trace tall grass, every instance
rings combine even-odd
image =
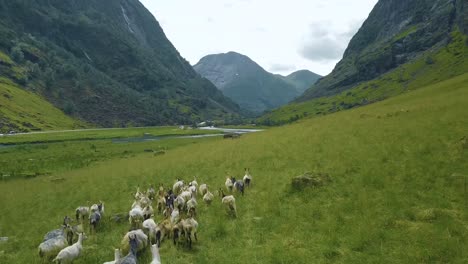
[[[59,225],[64,215],[72,213],[75,207],[90,201],[105,200],[107,214],[128,211],[132,201],[130,194],[139,185],[164,183],[169,186],[178,176],[190,180],[195,174],[201,182],[207,182],[213,190],[223,186],[226,171],[240,178],[244,167],[251,167],[254,183],[244,197],[237,195],[238,219],[230,219],[217,199],[211,207],[201,205],[199,209],[199,239],[192,250],[174,246],[168,241],[163,242],[160,252],[164,263],[453,263],[466,263],[468,259],[467,198],[463,191],[463,179],[451,176],[456,173],[463,175],[468,173],[468,156],[466,138],[468,134],[468,73],[456,78],[369,106],[303,121],[296,124],[244,136],[238,140],[213,139],[204,143],[176,148],[163,156],[138,155],[133,158],[111,160],[94,166],[56,175],[67,180],[55,183],[41,178],[0,183],[0,236],[10,236],[9,242],[0,244],[0,253],[5,263],[40,263],[36,250],[43,234]],[[128,224],[114,224],[107,220],[97,234],[85,241],[83,256],[74,263],[98,263],[112,258],[113,251],[128,228]],[[329,185],[300,192],[293,191],[290,184],[292,178],[307,171],[329,173],[333,181]],[[149,252],[140,258],[143,264],[149,262]]]

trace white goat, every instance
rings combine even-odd
[[[192,217],[191,217],[181,221],[182,226],[190,248],[192,247],[192,240],[191,236],[193,233],[195,240],[198,240],[197,237],[198,222]]]
[[[143,216],[145,220],[148,219],[153,215],[154,211],[151,205],[147,205],[143,210]]]
[[[146,196],[142,196],[139,201],[139,203],[143,208],[149,205],[151,205],[151,200],[147,197]]]
[[[194,213],[198,204],[195,198],[195,196],[192,196],[192,198],[188,200],[186,204],[187,206],[187,214],[191,214],[190,213],[192,209]]]
[[[84,221],[85,217],[89,216],[90,208],[85,206],[79,206],[81,207],[77,207],[75,211],[76,213],[76,220],[79,221],[81,216],[81,220]]]
[[[196,195],[197,193],[197,187],[194,185],[190,185],[188,189],[188,191],[192,193],[192,195]]]
[[[114,261],[105,262],[102,264],[120,264],[120,262],[121,254],[120,249],[115,249],[114,252]]]
[[[249,168],[245,168],[245,176],[243,177],[243,181],[246,187],[250,187],[251,182],[252,178],[250,174],[250,170]]]
[[[177,197],[181,197],[184,198],[184,201],[187,201],[191,199],[192,197],[192,192],[190,191],[184,191]]]
[[[178,195],[174,201],[174,205],[176,209],[177,208],[182,209],[185,205],[185,201],[186,201],[183,197],[179,195],[179,197]]]
[[[161,264],[161,262],[159,250],[159,246],[157,245],[153,245],[151,246],[152,260],[150,264]]]
[[[175,194],[179,194],[182,189],[184,186],[184,184],[182,180],[177,179],[176,183],[173,186],[173,193]]]
[[[159,227],[154,220],[150,218],[150,219],[145,220],[142,225],[143,226],[143,230],[147,235],[151,244],[155,243],[159,246],[160,245],[161,237],[161,231]]]
[[[198,183],[196,179],[196,177],[193,178],[195,179],[191,182],[190,183],[189,185],[194,186],[196,187],[194,188],[198,188]]]
[[[99,212],[101,215],[101,217],[104,213],[104,204],[101,200],[99,204],[94,204],[90,207],[90,211],[91,213],[95,212]]]
[[[161,241],[166,237],[170,237],[171,229],[172,231],[172,226],[173,226],[170,220],[171,219],[164,219],[163,221],[158,224],[158,227],[161,231]]]
[[[144,214],[142,208],[138,205],[137,205],[129,211],[129,222],[132,226],[132,228],[138,228],[140,225],[144,220]]]
[[[137,200],[144,196],[142,192],[140,192],[140,189],[138,185],[137,190],[134,196],[135,200]]]
[[[121,242],[121,246],[122,252],[123,253],[125,254],[129,252],[130,246],[130,238],[135,238],[137,243],[137,245],[136,250],[139,252],[143,250],[147,247],[148,243],[148,236],[140,229],[137,230],[129,231],[124,237]]]
[[[171,224],[175,224],[179,222],[180,218],[179,208],[177,207],[175,207],[171,214]]]
[[[38,252],[40,257],[50,258],[54,256],[61,250],[69,245],[68,243],[70,234],[70,226],[64,226],[60,229],[54,230],[46,234],[43,241],[38,248]]]
[[[233,185],[232,181],[230,177],[227,177],[225,183],[226,189],[230,192],[232,192],[233,186]]]
[[[146,192],[147,195],[149,199],[154,200],[155,196],[156,196],[156,192],[153,186],[154,185],[150,185],[149,189]]]
[[[79,234],[78,240],[76,243],[61,250],[57,256],[53,261],[53,262],[62,263],[67,263],[71,262],[80,256],[82,249],[82,245],[83,239],[85,239],[86,238],[82,232],[81,234]]]
[[[199,188],[199,192],[201,196],[203,196],[207,193],[208,189],[208,188],[207,184],[201,184]]]
[[[224,204],[229,213],[232,213],[236,218],[237,216],[237,212],[236,208],[235,199],[233,195],[226,196],[222,190],[220,190],[222,198],[222,204]]]
[[[209,205],[209,203],[210,205],[212,201],[214,197],[214,196],[210,191],[207,191],[205,195],[203,197],[204,202]]]
[[[158,196],[157,205],[157,209],[159,213],[163,213],[162,212],[164,209],[166,205],[166,200],[164,196]]]

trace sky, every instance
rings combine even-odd
[[[153,14],[161,25],[166,35],[182,56],[193,65],[206,55],[234,51],[248,56],[268,71],[285,75],[297,70],[306,69],[322,75],[330,73],[336,64],[341,58],[352,36],[356,33],[378,0],[326,0],[219,0],[140,0]]]

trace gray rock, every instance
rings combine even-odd
[[[303,175],[297,176],[292,179],[292,187],[296,190],[302,190],[308,187],[321,187],[327,185],[331,182],[331,179],[328,174],[324,173],[310,173],[308,172]]]

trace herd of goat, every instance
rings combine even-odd
[[[182,180],[177,179],[172,188],[165,189],[162,184],[157,191],[151,184],[147,192],[141,192],[139,186],[134,196],[134,201],[128,214],[120,214],[110,217],[116,221],[127,218],[131,229],[122,239],[120,249],[115,249],[113,261],[104,264],[132,264],[137,263],[137,255],[151,245],[152,260],[151,264],[161,263],[159,252],[161,241],[165,238],[172,238],[174,245],[184,240],[188,247],[192,248],[192,236],[197,240],[198,223],[195,219],[197,215],[197,196],[200,196],[208,206],[212,203],[214,196],[210,191],[208,185],[204,183],[199,185],[196,178],[187,184]],[[64,218],[62,228],[51,231],[46,234],[43,241],[39,246],[39,255],[45,260],[49,260],[56,256],[51,262],[58,263],[70,263],[79,257],[82,251],[83,240],[87,238],[84,232],[84,224],[89,223],[89,232],[95,233],[100,224],[105,212],[104,202],[100,202],[91,206],[81,206],[75,209],[76,226],[71,224],[74,220],[67,216]],[[241,181],[228,176],[225,182],[226,189],[229,193],[236,192],[244,194],[244,188],[249,187],[252,179],[249,169],[245,168],[245,175]],[[234,195],[226,195],[221,187],[218,191],[222,203],[230,216],[237,217],[236,201]],[[159,224],[154,219],[155,213],[165,216]],[[156,210],[153,209],[153,204],[156,204]]]

